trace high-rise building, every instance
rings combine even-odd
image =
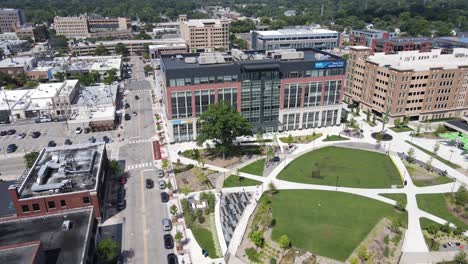
[[[60,17],[56,16],[54,19],[54,29],[56,30],[56,34],[65,36],[67,38],[86,38],[90,37],[89,29],[88,24],[87,17],[82,15],[83,16],[65,17]]]
[[[181,37],[185,40],[188,47],[191,52],[202,52],[220,50],[229,50],[229,42],[230,20],[224,19],[203,19],[187,20],[185,15],[181,15],[179,18],[180,26],[180,31]]]
[[[17,25],[17,26],[22,25],[27,22],[26,21],[26,20],[24,12],[22,9],[0,9],[0,31],[3,32],[14,32],[14,26]]]
[[[178,142],[194,140],[200,127],[197,117],[208,109],[209,105],[221,101],[228,102],[245,118],[253,125],[255,131],[262,130],[266,132],[294,130],[336,125],[340,124],[342,91],[346,61],[340,57],[314,49],[289,49],[265,51],[242,51],[234,49],[230,52],[203,53],[161,56],[161,69],[166,105],[169,133],[172,142]]]
[[[348,103],[358,103],[360,108],[364,110],[370,110],[380,116],[388,111],[391,120],[408,116],[412,119],[422,121],[441,118],[462,117],[468,113],[468,98],[467,94],[468,84],[468,48],[454,48],[452,53],[448,54],[441,49],[434,49],[428,52],[412,51],[402,51],[395,54],[376,53],[372,55],[371,48],[360,46],[350,47],[349,59],[346,72],[345,99]]]
[[[295,27],[293,28],[288,28],[276,30],[262,31],[252,31],[252,49],[257,50],[263,50],[299,48],[314,48],[324,50],[330,50],[339,46],[340,36],[338,32],[326,29],[307,27]]]

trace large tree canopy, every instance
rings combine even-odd
[[[233,142],[237,137],[242,136],[252,135],[252,128],[245,118],[244,118],[230,105],[224,102],[221,102],[216,104],[210,105],[209,109],[201,114],[200,121],[202,125],[197,138],[197,142],[200,146],[208,140],[212,140],[214,143],[217,150],[225,156],[228,151],[233,147]]]

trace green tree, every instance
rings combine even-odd
[[[270,25],[272,21],[271,20],[269,17],[263,16],[265,17],[261,17],[260,20],[260,25],[266,26],[264,25]]]
[[[361,260],[365,262],[369,259],[369,255],[365,246],[364,245],[360,245],[362,246],[359,246],[358,251],[358,256]]]
[[[97,46],[94,53],[97,56],[101,56],[108,55],[108,51],[104,45],[101,44]]]
[[[134,39],[146,40],[151,39],[153,38],[145,32],[140,32],[139,34],[135,35]]]
[[[253,20],[249,19],[244,19],[246,20],[239,20],[231,23],[231,32],[236,33],[250,32],[248,31],[253,30],[256,28],[255,23]]]
[[[406,209],[407,203],[406,199],[402,198],[401,199],[400,197],[396,199],[396,208],[402,211],[405,211]]]
[[[179,231],[177,231],[175,237],[174,237],[177,243],[180,244],[180,242],[181,242],[183,238],[183,234]]]
[[[394,121],[395,128],[396,127],[398,128],[402,125],[401,120],[400,118],[396,118]]]
[[[434,154],[438,154],[436,153],[438,152],[440,148],[440,144],[437,142],[436,142],[433,148],[433,149]]]
[[[407,160],[409,163],[413,163],[415,160],[415,152],[414,148],[411,148],[408,150],[407,157],[408,155]]]
[[[468,204],[468,190],[463,186],[461,186],[455,194],[455,203],[459,205],[463,205],[464,206]]]
[[[34,81],[28,80],[24,85],[24,87],[30,88],[34,88],[38,86],[40,84],[36,81]]]
[[[117,78],[116,73],[117,75],[117,70],[115,69],[111,69],[107,71],[106,70],[106,74],[103,82],[108,85],[109,85],[117,81]]]
[[[467,264],[468,262],[468,258],[467,254],[464,250],[460,250],[462,251],[459,251],[456,255],[454,259],[455,263],[460,264]]]
[[[128,55],[128,50],[124,44],[119,42],[119,43],[116,44],[115,48],[115,52],[116,54],[124,56],[124,57]]]
[[[163,159],[162,162],[162,168],[165,172],[166,171],[169,169],[169,161],[167,159]]]
[[[210,105],[208,110],[201,114],[200,119],[202,126],[200,132],[197,137],[197,144],[201,145],[208,140],[212,140],[214,142],[215,148],[225,159],[227,153],[232,149],[234,140],[240,136],[248,136],[252,135],[252,128],[245,118],[244,118],[230,105],[222,101],[216,104]]]
[[[39,156],[39,152],[30,152],[24,155],[24,159],[26,167],[27,168],[32,168],[32,167],[34,163],[38,157]]]
[[[279,245],[282,249],[286,249],[290,247],[291,243],[287,235],[283,235],[278,239],[278,243]]]
[[[109,238],[108,238],[101,240],[98,244],[97,249],[97,253],[100,259],[109,262],[113,261],[118,255],[118,247],[117,243],[113,240]]]
[[[121,168],[118,161],[116,160],[109,160],[108,164],[109,168],[114,176],[118,176],[120,175],[122,171],[121,172]]]
[[[292,135],[290,133],[287,138],[285,140],[286,143],[290,145],[291,144],[294,142],[294,139]]]
[[[167,188],[172,191],[173,190],[173,186],[170,180],[169,180],[167,184]]]
[[[65,73],[63,72],[57,72],[53,74],[54,78],[60,81],[61,82],[63,82],[65,78]]]
[[[8,83],[5,87],[6,90],[12,90],[17,88],[17,85],[14,83]]]
[[[170,208],[170,212],[172,216],[176,217],[178,213],[178,209],[176,205],[174,203]]]
[[[145,65],[144,67],[144,71],[145,73],[149,73],[152,72],[153,69],[151,65]]]
[[[252,231],[249,235],[249,239],[258,247],[263,247],[264,243],[263,233],[260,231]]]

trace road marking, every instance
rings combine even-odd
[[[147,249],[148,251],[147,244],[147,240],[146,221],[146,217],[145,210],[146,212],[145,204],[144,185],[143,173],[144,172],[140,171],[141,185],[142,207],[143,214],[142,212],[143,218],[143,228],[144,256],[144,263],[147,264],[148,262]]]
[[[137,164],[126,166],[126,170],[139,169],[137,168],[150,167],[155,166],[154,162],[146,162],[148,163],[143,163]]]
[[[138,140],[132,140],[127,142],[127,144],[132,144],[145,143],[150,142],[153,140],[151,139],[140,139]]]

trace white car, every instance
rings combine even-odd
[[[77,127],[79,128],[76,128],[75,133],[76,134],[81,134],[83,131],[81,127]]]

